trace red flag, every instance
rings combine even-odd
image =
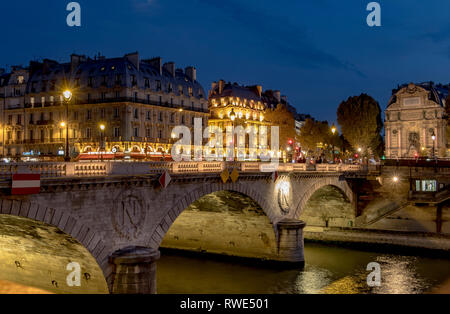
[[[171,178],[168,172],[167,171],[165,172],[160,176],[159,181],[159,182],[163,188],[166,188],[169,184],[171,180]]]
[[[272,178],[274,182],[277,180],[278,176],[278,172],[276,170],[274,173],[273,171]]]
[[[36,194],[40,193],[40,174],[14,174],[12,178],[12,188],[11,195],[19,195]]]

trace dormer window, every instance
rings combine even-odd
[[[157,85],[156,88],[157,91],[161,91],[162,87],[161,89],[161,81],[159,80],[156,81],[157,84],[155,85]]]
[[[150,82],[149,78],[145,78],[145,88],[150,88]]]
[[[179,94],[179,95],[183,95],[183,86],[181,85],[178,86]]]
[[[167,91],[169,92],[169,93],[173,91],[173,87],[171,83],[168,83]]]
[[[17,79],[17,84],[23,84],[24,82],[24,76],[18,76]]]
[[[120,74],[116,74],[115,79],[116,86],[117,85],[121,85],[122,83],[122,75]]]

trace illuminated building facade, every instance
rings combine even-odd
[[[246,133],[245,141],[246,145],[246,154],[249,155],[249,133],[254,132],[258,133],[266,127],[268,132],[267,136],[268,152],[272,156],[287,159],[285,143],[292,141],[291,139],[295,138],[295,124],[294,115],[290,112],[295,109],[288,104],[285,96],[281,96],[279,91],[268,90],[263,93],[262,86],[241,86],[236,83],[226,83],[222,80],[212,83],[212,87],[209,93],[209,106],[210,112],[209,127],[218,127],[225,132],[228,127],[235,127],[242,126]],[[280,139],[278,151],[274,151],[270,146],[271,142],[271,136],[270,132],[271,126],[279,126]],[[287,113],[285,118],[276,112],[277,109]],[[261,142],[256,145],[259,150]]]
[[[207,127],[208,113],[208,104],[205,92],[197,80],[196,68],[176,69],[173,62],[163,64],[160,57],[142,61],[137,52],[117,58],[106,58],[98,55],[94,59],[72,54],[70,63],[60,63],[46,59],[42,63],[32,62],[28,68],[13,67],[11,73],[0,73],[3,106],[2,107],[3,155],[12,157],[27,156],[53,157],[64,154],[65,146],[66,130],[65,126],[68,122],[69,149],[70,157],[88,158],[92,157],[113,158],[166,158],[170,153],[174,141],[171,137],[172,128],[178,124],[193,128],[195,118],[203,118],[203,127]],[[65,89],[71,90],[73,96],[67,104],[68,118],[66,114],[66,104],[62,94]]]
[[[446,123],[445,116],[445,102],[450,86],[436,85],[431,82],[417,84],[412,84],[403,85],[394,90],[388,106],[385,112],[385,130],[386,156],[387,158],[428,156],[445,157],[447,153]]]

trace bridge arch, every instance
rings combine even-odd
[[[211,184],[198,187],[188,192],[176,201],[174,206],[165,215],[158,224],[151,236],[150,245],[152,247],[158,248],[161,244],[164,237],[169,229],[184,210],[197,200],[205,196],[215,192],[225,191],[236,192],[248,197],[257,203],[273,225],[279,220],[279,215],[274,205],[267,200],[262,194],[252,187],[251,180],[250,182],[240,183]]]
[[[41,206],[38,204],[26,200],[1,198],[0,201],[0,214],[15,216],[26,218],[31,220],[38,221],[57,228],[78,241],[93,257],[102,271],[105,279],[108,285],[113,271],[108,259],[110,253],[100,234],[86,223],[66,213],[64,210]]]
[[[339,177],[326,177],[324,178],[316,179],[308,185],[306,189],[301,195],[300,199],[293,214],[293,218],[299,219],[307,203],[314,193],[326,186],[332,186],[339,190],[342,194],[346,196],[350,203],[353,203],[353,193],[351,188],[345,180],[341,181],[340,182]]]

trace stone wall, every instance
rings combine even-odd
[[[355,211],[352,205],[344,194],[334,186],[325,186],[315,192],[311,197],[304,208],[300,219],[306,222],[307,226],[334,227],[351,227],[354,225],[355,215]]]
[[[271,222],[258,204],[250,198],[240,193],[227,191],[218,191],[202,197],[196,201],[180,214],[165,235],[161,247],[228,255],[255,258],[267,258],[272,259],[277,258],[277,246],[275,233]]]
[[[55,227],[34,220],[8,215],[0,215],[0,280],[6,280],[27,286],[31,286],[55,293],[73,294],[84,293],[108,293],[108,288],[101,269],[92,256],[79,242]],[[70,272],[66,268],[69,262],[77,262],[81,268],[80,286],[67,286],[66,279]]]
[[[429,232],[437,232],[437,226],[436,222],[437,218],[437,208],[426,206],[420,207],[411,205],[401,209],[367,227],[373,229],[381,230],[404,231]],[[441,233],[446,234],[450,234],[450,207],[443,207],[442,212],[442,224]]]

